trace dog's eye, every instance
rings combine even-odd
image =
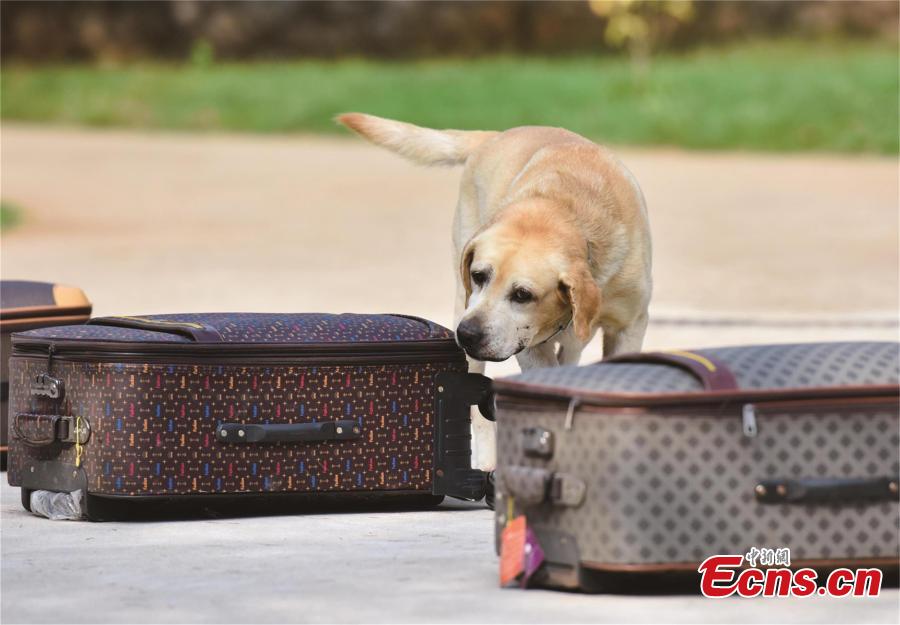
[[[522,288],[517,288],[512,292],[511,297],[512,301],[519,303],[526,303],[531,301],[534,297],[532,293],[526,289]]]
[[[473,282],[479,287],[483,285],[487,280],[487,276],[486,272],[477,270],[471,272],[471,278]]]

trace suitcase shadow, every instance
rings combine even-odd
[[[602,573],[594,571],[582,571],[580,582],[581,586],[581,591],[592,594],[612,594],[634,596],[687,595],[700,595],[700,577],[698,573],[692,571],[665,573],[645,573],[641,574],[619,573]]]
[[[574,591],[595,594],[611,594],[635,596],[650,596],[673,595],[700,596],[700,574],[693,571],[686,571],[659,573],[611,573],[582,570],[580,579],[581,589]],[[896,567],[882,567],[883,578],[881,588],[896,588],[900,583],[900,569]],[[826,568],[818,570],[820,584],[824,583],[830,570]]]
[[[422,511],[473,511],[486,509],[483,502],[457,501],[427,494],[343,493],[339,494],[320,493],[313,495],[297,494],[241,495],[222,497],[187,496],[162,498],[158,497],[137,497],[119,498],[88,495],[83,507],[87,518],[93,521],[126,521],[133,522],[178,521],[296,515],[341,514]]]

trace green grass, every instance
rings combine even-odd
[[[17,206],[5,201],[0,201],[0,231],[6,230],[15,227],[21,220],[21,211]]]
[[[409,62],[382,62],[358,60],[241,64],[139,65],[117,68],[79,66],[47,67],[4,66],[1,83],[3,119],[96,126],[261,132],[338,132],[330,119],[340,111],[358,110],[436,127],[501,128],[527,124],[559,125],[611,144],[670,145],[698,149],[740,149],[774,151],[820,151],[898,153],[898,50],[888,45],[812,44],[769,42],[655,58],[645,76],[637,76],[626,58],[503,58]]]

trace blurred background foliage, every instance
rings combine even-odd
[[[245,60],[356,56],[396,59],[446,55],[600,53],[619,49],[625,41],[647,40],[641,44],[658,51],[765,37],[833,38],[840,37],[897,39],[898,2],[891,1],[725,1],[719,2],[607,0],[438,2],[348,1],[277,2],[172,0],[168,1],[96,1],[2,2],[0,50],[5,61],[119,61],[139,59],[187,60],[197,42],[206,42],[217,59]]]
[[[0,50],[2,54],[2,116],[6,120],[150,128],[268,132],[332,132],[332,115],[350,108],[441,127],[500,128],[524,124],[560,125],[610,143],[726,149],[898,152],[898,2],[861,2],[580,0],[567,2],[223,2],[0,2]]]
[[[0,201],[0,230],[8,229],[17,226],[21,220],[21,211],[18,206],[7,201]]]

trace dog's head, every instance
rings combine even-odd
[[[600,306],[600,291],[589,270],[585,240],[547,220],[526,219],[492,224],[474,237],[464,247],[460,265],[461,278],[465,290],[466,308],[456,330],[458,344],[473,358],[484,361],[503,361],[526,348],[535,346],[549,339],[571,323],[577,336],[585,342],[593,335]]]

